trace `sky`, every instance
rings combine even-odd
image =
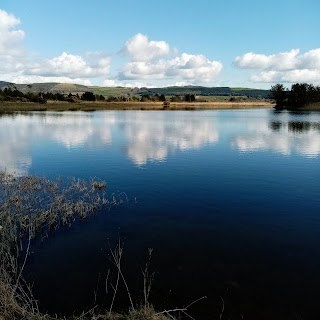
[[[0,0],[0,80],[18,83],[49,82],[63,82],[89,85],[138,87],[147,86],[194,85],[263,88],[268,89],[276,83],[282,83],[289,87],[292,83],[301,82],[320,84],[320,25],[319,20],[320,0],[219,0],[188,0],[184,1],[172,0],[155,1],[151,0],[89,0],[57,0],[53,1],[33,0]]]

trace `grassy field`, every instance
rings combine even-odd
[[[131,88],[117,87],[104,87],[94,86],[90,86],[89,89],[91,91],[96,95],[102,95],[106,97],[111,96],[116,96],[116,97],[125,95],[131,92]]]
[[[8,112],[43,111],[86,111],[111,110],[163,110],[164,108],[162,102],[84,102],[74,103],[53,101],[49,101],[45,104],[34,103],[26,102],[28,103],[18,102],[0,102],[0,112],[4,113]],[[270,108],[275,107],[273,103],[261,101],[253,102],[210,101],[212,102],[196,102],[192,103],[182,102],[171,103],[169,107],[165,110],[188,110],[233,109],[245,109],[261,107],[262,108]]]

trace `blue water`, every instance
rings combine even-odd
[[[218,316],[221,309],[221,296],[225,302],[225,316],[236,319],[284,319],[320,319],[320,113],[292,113],[258,109],[254,110],[188,111],[134,111],[39,113],[4,115],[0,117],[0,168],[20,175],[29,174],[45,175],[50,178],[75,176],[81,178],[97,177],[107,181],[109,194],[117,190],[125,192],[130,199],[129,203],[108,212],[102,212],[82,223],[77,223],[71,228],[58,231],[42,243],[35,244],[26,271],[27,278],[34,283],[34,291],[43,311],[72,314],[74,310],[93,307],[94,293],[98,288],[97,303],[108,306],[109,298],[104,295],[105,276],[110,267],[108,241],[115,243],[119,235],[125,242],[123,268],[133,295],[141,299],[141,268],[145,260],[147,248],[154,248],[152,268],[156,271],[151,299],[157,307],[169,309],[187,304],[203,295],[208,298],[191,307],[190,313],[198,319],[212,319]],[[127,296],[120,289],[116,308],[129,307]]]

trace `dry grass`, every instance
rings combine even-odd
[[[58,180],[52,181],[42,177],[20,177],[4,172],[0,172],[0,320],[24,319],[37,320],[67,320],[43,314],[39,310],[38,303],[32,295],[32,288],[23,280],[23,272],[32,244],[32,240],[36,237],[44,238],[49,236],[52,231],[62,226],[69,226],[77,219],[84,219],[102,207],[107,209],[128,201],[125,194],[114,194],[108,198],[105,192],[106,182],[93,179],[86,181],[73,178],[66,181]],[[115,320],[164,320],[173,319],[178,310],[170,310],[157,313],[148,301],[153,275],[149,270],[151,250],[144,271],[144,305],[137,308],[130,293],[129,288],[121,267],[121,261],[123,250],[123,245],[120,239],[114,249],[110,248],[110,259],[114,264],[117,275],[116,283],[109,285],[113,290],[112,303],[110,309],[96,314],[96,307],[71,319],[98,320],[96,319]],[[129,311],[123,314],[115,313],[113,309],[113,303],[117,295],[119,281],[124,284],[128,294],[130,305]],[[188,309],[180,309],[184,312]]]
[[[89,112],[103,110],[179,110],[208,110],[231,109],[236,109],[265,108],[271,108],[275,106],[272,103],[263,101],[236,102],[222,101],[200,102],[189,103],[185,102],[171,102],[169,107],[164,108],[163,103],[161,102],[85,102],[73,103],[53,101],[50,101],[46,104],[15,102],[0,102],[0,112],[4,113],[9,112],[45,111],[85,111]]]
[[[40,314],[37,301],[33,298],[31,288],[23,281],[23,270],[29,254],[31,241],[36,237],[46,238],[54,230],[62,226],[69,226],[77,219],[84,219],[103,206],[107,210],[128,200],[125,194],[113,194],[109,199],[105,192],[106,182],[93,180],[86,181],[73,178],[66,181],[59,180],[51,181],[41,177],[20,177],[4,172],[0,172],[0,319],[48,319],[48,316]]]

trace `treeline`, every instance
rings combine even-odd
[[[171,97],[166,98],[165,94],[145,94],[141,96],[132,96],[128,95],[120,96],[110,96],[106,98],[102,95],[96,95],[91,92],[85,92],[81,95],[77,94],[73,94],[51,93],[50,92],[44,93],[41,92],[37,93],[27,92],[29,93],[24,93],[20,91],[16,88],[6,88],[2,90],[0,88],[0,101],[25,102],[30,102],[41,103],[45,104],[49,100],[56,101],[69,102],[74,103],[82,101],[92,101],[121,102],[126,102],[130,101],[137,102],[163,102],[167,101],[174,102],[195,102],[196,98],[194,94],[185,94],[184,96],[180,96],[176,95]]]
[[[194,94],[176,95],[166,98],[167,97],[163,94],[158,94],[150,95],[146,94],[142,96],[140,100],[142,102],[163,102],[167,101],[176,102],[195,102],[196,100],[196,98]]]
[[[15,88],[3,88],[5,89],[0,89],[0,101],[14,101],[27,102],[46,103],[46,101],[42,96],[39,92],[39,94],[31,93],[32,92],[24,93],[23,93]]]
[[[27,92],[29,93],[24,93],[15,88],[5,88],[0,90],[0,101],[28,102],[45,103],[49,100],[58,101],[77,102],[81,100],[86,101],[104,101],[105,97],[101,95],[95,95],[91,92],[84,92],[82,95],[76,94],[75,95],[70,93],[68,95],[59,93],[49,93],[51,92],[43,93],[41,92],[37,93]]]
[[[311,84],[303,83],[297,83],[292,85],[291,90],[287,89],[281,84],[277,84],[271,87],[270,93],[270,97],[276,101],[276,108],[281,109],[294,109],[303,108],[311,104],[320,102],[320,86],[315,86]]]
[[[150,95],[155,94],[163,94],[166,96],[184,96],[187,94],[192,94],[198,96],[230,96],[230,97],[234,96],[238,97],[245,96],[249,98],[265,99],[269,97],[270,91],[268,90],[257,89],[243,88],[217,87],[188,86],[183,87],[177,86],[172,87],[156,88],[144,88],[140,89],[140,93],[143,94],[145,93]]]

